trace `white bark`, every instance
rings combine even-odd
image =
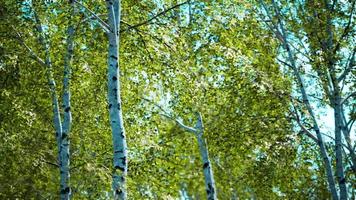
[[[110,28],[108,35],[109,42],[108,59],[108,101],[109,105],[110,121],[112,132],[114,156],[113,161],[113,177],[112,184],[114,195],[114,199],[126,199],[127,197],[125,185],[125,180],[127,172],[127,148],[124,125],[123,122],[121,99],[120,94],[119,49],[119,39],[120,17],[120,0],[108,0],[106,1],[108,16],[108,24]]]
[[[202,119],[202,118],[199,112],[198,115],[198,120],[196,125],[196,129],[197,131],[195,134],[197,137],[200,153],[202,158],[203,167],[203,171],[205,180],[205,184],[207,195],[207,199],[210,200],[216,200],[217,196],[215,184],[212,168],[211,162],[210,161],[207,147],[206,142],[203,136],[204,131]]]
[[[62,129],[61,118],[59,108],[58,97],[56,91],[56,84],[53,76],[52,65],[50,55],[49,45],[47,43],[44,36],[42,25],[38,16],[36,12],[34,12],[34,15],[36,24],[36,28],[38,36],[42,51],[46,52],[45,53],[45,58],[46,74],[50,91],[52,101],[53,119],[54,127],[56,132],[56,136],[58,148],[58,154],[60,154],[60,146],[62,133]],[[60,158],[59,161],[60,163]]]
[[[347,192],[346,181],[344,171],[343,161],[342,142],[342,132],[341,134],[343,123],[342,124],[341,113],[341,104],[340,106],[341,99],[339,95],[335,91],[334,107],[334,111],[335,131],[335,144],[336,164],[336,173],[337,179],[340,189],[340,200],[347,200]]]
[[[65,200],[70,199],[70,194],[69,179],[70,175],[69,168],[69,141],[68,137],[70,130],[71,123],[70,100],[70,94],[69,83],[71,70],[70,68],[73,52],[73,41],[74,29],[72,24],[68,27],[67,50],[65,57],[64,66],[63,89],[63,102],[64,118],[62,123],[61,119],[61,115],[59,109],[59,103],[58,96],[56,92],[56,85],[55,80],[53,76],[53,67],[51,62],[50,51],[48,43],[45,38],[44,33],[41,22],[36,12],[34,10],[34,15],[36,24],[36,28],[38,36],[39,41],[43,51],[45,52],[45,60],[43,64],[46,68],[46,75],[49,83],[49,87],[52,101],[53,116],[53,120],[54,126],[56,133],[56,137],[58,149],[58,156],[60,176],[60,199]],[[73,2],[71,5],[72,11],[71,15],[74,15]]]
[[[69,152],[70,146],[69,136],[72,120],[71,112],[70,95],[70,88],[71,68],[71,64],[73,56],[74,42],[74,27],[72,18],[75,14],[74,9],[74,3],[72,2],[70,6],[69,19],[68,21],[69,23],[67,31],[67,51],[65,57],[64,64],[63,87],[63,106],[62,104],[63,111],[62,134],[61,138],[60,155],[61,164],[60,165],[60,189],[61,187],[60,197],[62,200],[66,200],[70,199],[71,194],[71,190],[69,185],[70,173],[70,168],[69,170],[70,162],[70,150]]]

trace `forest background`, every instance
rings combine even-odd
[[[222,199],[355,199],[356,187],[355,72],[355,0],[281,0],[277,1],[233,0],[189,1],[167,0],[142,1],[128,0],[124,1],[56,0],[35,1],[1,0],[0,7],[0,85],[0,199]]]

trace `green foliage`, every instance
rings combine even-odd
[[[183,131],[171,121],[162,116],[162,111],[142,98],[151,99],[176,117],[180,117],[186,124],[193,125],[195,121],[194,112],[202,112],[208,147],[220,199],[228,199],[235,195],[242,199],[254,198],[261,199],[301,199],[307,196],[311,199],[328,199],[324,175],[319,169],[321,161],[313,151],[298,151],[308,145],[293,132],[293,125],[289,119],[289,98],[292,88],[291,80],[284,75],[276,62],[278,45],[269,32],[258,22],[253,5],[247,2],[233,1],[228,3],[219,1],[187,3],[169,11],[149,22],[137,27],[133,26],[149,19],[178,2],[172,1],[123,1],[120,45],[121,81],[124,118],[127,134],[129,165],[127,185],[129,199],[161,199],[178,198],[184,189],[192,199],[205,198],[204,180],[196,137]],[[36,62],[16,36],[16,31],[21,33],[22,39],[40,58],[44,56],[36,37],[30,12],[25,9],[25,3],[13,3],[5,1],[0,10],[4,19],[1,24],[0,63],[1,82],[0,131],[0,199],[16,198],[23,199],[58,199],[58,186],[57,150],[52,122],[51,103],[44,68]],[[106,199],[110,196],[112,164],[111,134],[108,117],[106,75],[107,49],[108,43],[104,31],[87,10],[77,4],[74,62],[71,82],[73,123],[71,134],[71,184],[74,199]],[[60,96],[65,46],[67,1],[55,1],[45,4],[38,3],[34,6],[46,26],[57,89]],[[107,19],[103,2],[81,1],[103,19]],[[316,163],[306,162],[313,158],[318,158]]]

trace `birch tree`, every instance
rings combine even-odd
[[[113,170],[113,183],[114,199],[126,199],[127,197],[125,186],[125,182],[127,171],[127,146],[126,142],[124,124],[123,122],[121,98],[120,81],[119,50],[120,32],[120,0],[108,0],[106,3],[108,15],[108,23],[109,27],[108,38],[109,42],[108,59],[108,100],[110,116],[110,122],[112,130],[113,144],[114,155]]]
[[[200,153],[200,155],[202,162],[202,169],[204,175],[206,194],[207,192],[207,199],[210,200],[216,200],[217,198],[217,190],[216,190],[214,177],[212,167],[209,156],[206,140],[204,137],[204,130],[202,117],[200,113],[198,111],[196,114],[197,119],[196,120],[196,124],[194,128],[186,125],[181,121],[177,119],[176,119],[159,105],[155,103],[153,104],[162,111],[164,112],[162,115],[172,120],[177,123],[177,125],[185,131],[192,133],[193,133],[197,140]],[[150,100],[145,99],[146,101],[151,102]]]
[[[70,5],[68,15],[67,42],[66,40],[67,49],[64,62],[63,90],[62,108],[64,112],[63,114],[62,131],[60,146],[60,157],[61,165],[60,163],[61,171],[61,198],[66,200],[70,198],[71,193],[69,184],[70,174],[70,150],[69,152],[70,146],[69,137],[71,129],[72,120],[71,111],[71,99],[70,84],[71,72],[74,48],[74,18],[75,14],[74,5],[74,1],[69,1]]]
[[[302,106],[306,108],[308,115],[304,116],[311,121],[312,133],[298,117],[297,122],[305,134],[313,139],[318,145],[320,149],[320,154],[323,158],[329,187],[333,199],[348,199],[349,190],[347,188],[348,181],[345,175],[347,172],[346,163],[350,162],[351,173],[350,178],[354,176],[355,161],[354,159],[355,155],[354,146],[351,142],[350,137],[352,126],[355,120],[352,116],[354,112],[354,105],[352,101],[354,94],[349,88],[354,88],[352,81],[355,78],[352,72],[354,68],[354,54],[355,56],[354,42],[351,36],[354,32],[353,26],[354,22],[353,18],[355,6],[355,2],[351,2],[343,4],[335,1],[331,2],[327,1],[319,2],[310,1],[293,3],[283,2],[278,3],[273,1],[268,5],[261,1],[259,2],[264,11],[264,21],[280,42],[284,50],[282,53],[283,59],[279,61],[292,70],[295,78],[298,91],[302,98]],[[317,117],[318,110],[311,103],[316,101],[309,99],[319,95],[322,104],[328,104],[334,112],[334,135],[332,138],[336,150],[334,150],[336,167],[335,174],[332,165],[330,157],[326,149],[324,140],[325,136],[320,127],[320,122]],[[319,93],[308,91],[306,84],[305,79],[310,79],[318,83]],[[298,25],[292,17],[301,20],[302,24]],[[288,11],[281,11],[285,5],[289,6]],[[314,78],[310,78],[308,73],[313,74]],[[336,176],[338,188],[334,182]],[[309,65],[312,70],[307,70]],[[302,71],[308,71],[304,75]],[[350,113],[348,117],[346,113]]]
[[[56,91],[56,85],[55,81],[53,77],[53,69],[51,61],[50,52],[50,47],[44,35],[43,26],[35,10],[34,15],[38,37],[43,50],[45,53],[45,62],[43,63],[47,68],[47,78],[49,83],[52,100],[53,112],[54,117],[53,118],[54,125],[56,132],[57,143],[59,150],[58,150],[60,177],[60,199],[70,199],[69,175],[69,161],[70,157],[69,152],[69,136],[71,123],[70,98],[70,89],[69,87],[71,71],[71,62],[73,55],[73,41],[74,33],[73,20],[69,17],[68,23],[70,23],[68,27],[67,46],[67,50],[65,58],[64,66],[63,89],[63,105],[64,117],[62,122],[61,115],[59,109],[59,102],[58,97]],[[70,3],[71,11],[69,16],[73,16],[74,12],[73,2]],[[37,60],[40,60],[39,56]]]
[[[67,36],[67,50],[65,56],[63,82],[63,103],[62,107],[64,114],[63,120],[61,116],[59,100],[56,89],[56,82],[53,73],[53,66],[52,62],[49,42],[45,32],[40,18],[36,10],[39,8],[32,5],[32,13],[23,13],[26,15],[33,15],[33,19],[35,24],[35,29],[34,33],[37,37],[40,46],[41,54],[37,54],[31,47],[27,45],[25,40],[14,26],[13,29],[16,32],[18,41],[20,42],[23,48],[25,48],[30,56],[46,69],[46,74],[52,103],[53,125],[55,129],[55,134],[57,142],[58,154],[58,163],[60,174],[60,199],[70,199],[70,193],[69,179],[70,175],[69,168],[69,162],[70,158],[69,151],[69,134],[72,121],[70,107],[70,87],[71,65],[73,54],[73,42],[74,32],[73,21],[71,17],[69,17],[69,22]],[[74,10],[73,3],[70,4],[70,16],[74,15]],[[41,58],[40,55],[44,55],[44,58]]]
[[[121,4],[120,0],[107,0],[106,5],[108,24],[103,20],[94,12],[83,4],[77,1],[74,1],[87,12],[89,13],[89,19],[97,20],[105,33],[107,34],[108,42],[107,78],[108,88],[108,98],[109,118],[112,130],[113,156],[112,186],[114,199],[126,199],[127,197],[125,182],[127,171],[127,148],[125,132],[123,118],[122,109],[120,79],[119,50],[120,36],[121,8]]]
[[[209,156],[206,140],[204,137],[204,130],[202,118],[201,114],[198,112],[197,114],[196,112],[197,120],[196,124],[194,128],[188,126],[184,124],[180,121],[176,119],[175,122],[183,129],[188,132],[190,132],[194,134],[197,140],[199,148],[201,158],[202,162],[202,167],[204,176],[206,193],[207,193],[207,199],[210,200],[216,200],[217,198],[217,190],[216,190],[214,177],[212,167]],[[174,120],[171,116],[167,115],[166,116]]]

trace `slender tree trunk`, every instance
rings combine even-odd
[[[354,148],[352,144],[351,145],[350,130],[348,128],[346,120],[344,116],[344,113],[342,112],[342,131],[346,142],[351,159],[351,165],[354,174],[356,175],[356,154],[354,150],[353,150]],[[341,112],[342,110],[343,112],[343,107],[341,107]]]
[[[321,134],[320,129],[316,120],[315,115],[310,104],[309,100],[304,87],[303,81],[297,68],[296,68],[294,60],[292,58],[292,54],[288,50],[289,58],[291,61],[293,67],[294,73],[297,78],[298,83],[300,87],[300,90],[302,94],[303,101],[308,111],[311,116],[313,123],[313,128],[316,134],[318,141],[318,145],[320,149],[320,153],[323,159],[325,168],[326,170],[329,187],[330,190],[334,200],[338,200],[339,198],[337,194],[336,186],[335,184],[332,167],[325,145],[323,138]],[[289,49],[289,46],[285,48]]]
[[[331,72],[331,78],[333,86],[333,93],[331,101],[333,103],[334,115],[334,122],[335,128],[334,126],[335,140],[335,145],[336,167],[336,174],[337,180],[340,190],[340,200],[347,200],[348,198],[345,174],[344,173],[343,155],[342,136],[342,132],[344,128],[343,117],[343,113],[342,109],[341,100],[340,88],[337,81],[336,77],[336,73],[334,69],[332,58],[332,56],[331,56],[327,59],[329,59],[329,68]]]
[[[327,178],[329,186],[329,188],[332,194],[334,200],[338,200],[339,199],[337,194],[335,182],[334,180],[332,167],[330,159],[327,152],[323,138],[321,134],[320,129],[316,120],[315,115],[310,104],[309,99],[305,90],[304,83],[299,72],[297,68],[289,46],[286,42],[285,44],[285,48],[288,52],[288,56],[298,83],[300,90],[302,94],[303,102],[305,105],[312,119],[313,123],[313,128],[316,134],[318,141],[318,145],[320,149],[320,153],[323,159],[325,168],[326,168]]]
[[[125,180],[127,172],[127,149],[124,125],[123,122],[121,99],[120,94],[119,49],[119,39],[120,17],[120,0],[107,0],[106,3],[107,4],[108,20],[110,28],[108,35],[109,42],[108,59],[108,98],[110,118],[110,122],[112,131],[113,145],[114,154],[113,161],[113,177],[112,184],[114,195],[114,199],[126,199],[127,197],[125,185]]]
[[[198,144],[203,165],[203,172],[205,181],[205,185],[207,194],[207,199],[210,200],[216,200],[217,198],[217,190],[216,190],[214,178],[213,173],[212,166],[210,161],[206,142],[204,138],[204,130],[202,118],[201,114],[198,112],[196,113],[197,117],[197,122],[195,128],[184,125],[183,122],[179,121],[180,120],[175,119],[171,116],[158,105],[155,104],[158,108],[165,112],[164,116],[165,116],[173,120],[183,129],[194,134],[197,138]]]
[[[202,159],[203,167],[203,171],[205,180],[205,184],[208,200],[215,200],[217,199],[215,183],[212,169],[211,164],[209,158],[208,151],[205,139],[204,140],[200,134],[197,138],[200,152]]]
[[[334,113],[335,145],[336,167],[336,175],[340,191],[340,200],[347,200],[347,192],[346,181],[344,173],[342,141],[342,135],[343,121],[342,116],[341,93],[336,76],[335,65],[334,56],[335,58],[333,40],[334,36],[332,31],[333,27],[332,22],[331,15],[334,11],[328,1],[324,0],[326,11],[327,9],[326,30],[327,34],[326,43],[326,48],[322,50],[326,51],[326,56],[328,71],[329,69],[333,88],[333,95],[331,101],[333,105]]]
[[[202,118],[199,112],[198,114],[198,120],[196,126],[196,132],[195,134],[197,138],[201,157],[202,159],[203,167],[203,171],[205,180],[205,184],[207,195],[207,199],[210,200],[215,200],[217,199],[217,195],[214,178],[213,174],[212,167],[209,157],[207,146],[205,139],[203,137],[204,130],[203,125]]]
[[[61,200],[63,195],[68,189],[64,188],[66,184],[63,183],[63,175],[65,171],[63,168],[62,155],[62,140],[63,130],[59,108],[58,95],[57,97],[55,78],[54,80],[53,73],[53,69],[51,61],[50,54],[49,46],[44,36],[43,27],[42,29],[42,24],[36,12],[34,10],[34,14],[36,25],[36,29],[38,33],[38,35],[39,41],[43,51],[45,52],[45,58],[46,74],[49,86],[52,102],[53,116],[53,120],[54,126],[56,133],[56,137],[58,149],[58,158],[60,174],[60,194]]]
[[[69,150],[70,146],[69,135],[71,126],[72,118],[71,114],[70,93],[71,64],[73,56],[74,41],[74,27],[72,17],[75,13],[74,12],[74,1],[72,1],[70,5],[70,9],[68,23],[69,23],[67,31],[67,51],[65,57],[64,64],[63,87],[63,103],[62,107],[64,112],[63,115],[62,131],[60,153],[61,164],[60,165],[60,188],[61,186],[60,198],[63,200],[70,200],[71,190],[69,185],[70,173],[69,167],[70,165],[70,154]]]
[[[340,200],[347,200],[347,192],[346,181],[344,173],[343,159],[342,144],[342,132],[341,134],[342,129],[341,108],[341,99],[337,91],[339,89],[335,89],[335,98],[334,102],[335,102],[334,106],[335,136],[335,143],[336,163],[336,173],[337,179],[340,189]]]

